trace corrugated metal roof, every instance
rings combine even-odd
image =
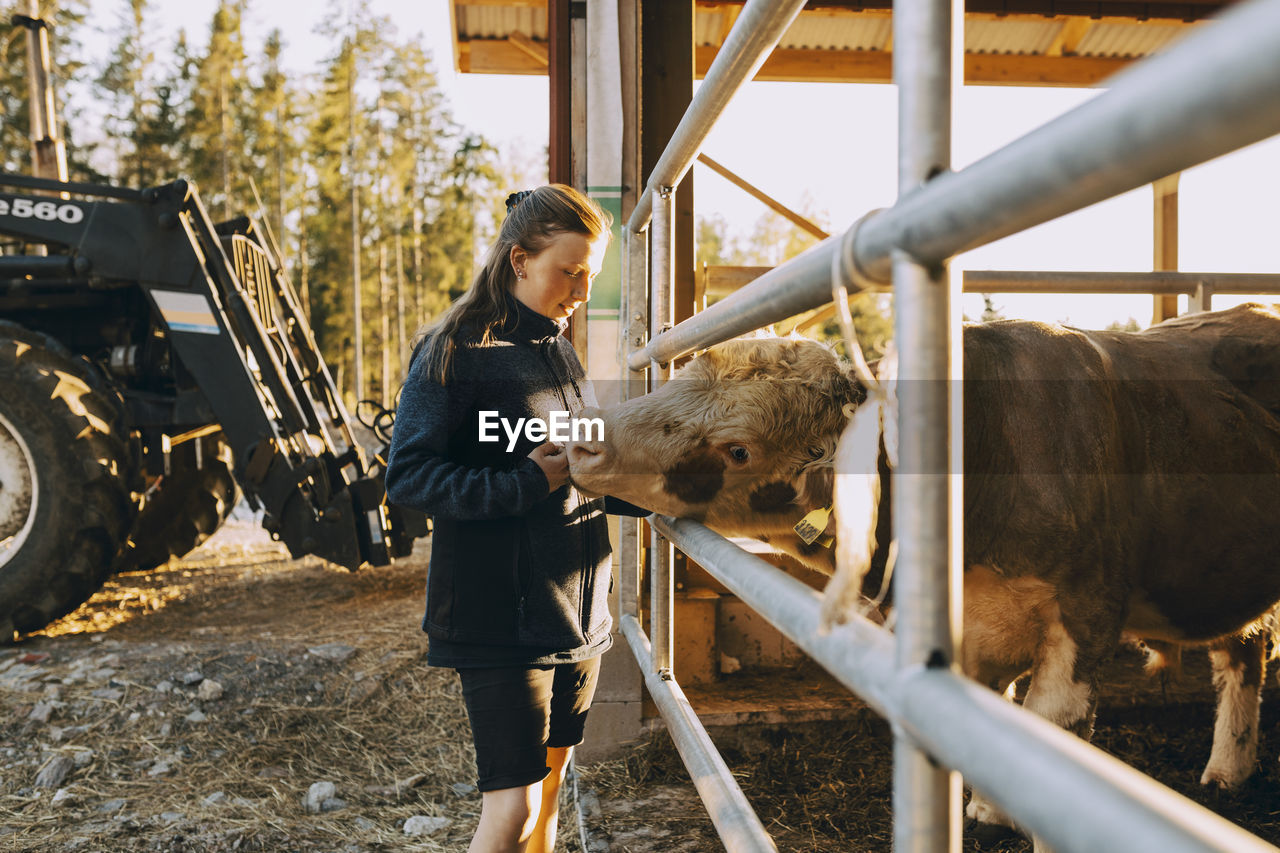
[[[821,13],[806,14],[802,13],[785,32],[778,47],[793,49],[842,50],[882,50],[889,42],[892,30],[892,20],[889,15],[881,13],[868,13],[856,15]]]
[[[966,21],[964,37],[966,52],[982,54],[1046,54],[1063,28],[1063,22],[1055,19],[1042,19],[972,18]]]
[[[547,9],[525,6],[483,6],[455,5],[455,29],[454,38],[464,41],[474,39],[505,39],[511,32],[520,32],[537,41],[545,41],[547,37]]]
[[[1100,21],[1095,23],[1081,40],[1076,51],[1078,55],[1119,58],[1136,58],[1146,56],[1158,51],[1188,32],[1188,26],[1169,23],[1155,22]]]
[[[1027,2],[1005,2],[1004,7],[966,14],[965,52],[987,56],[998,62],[1000,56],[1063,56],[1060,84],[1089,85],[1096,83],[1066,67],[1074,56],[1084,60],[1129,60],[1151,55],[1197,24],[1165,19],[1149,20],[1116,17],[1092,18],[1085,15],[1047,15],[1022,12],[1004,14],[1001,10],[1013,5],[1027,8]],[[885,9],[828,8],[805,9],[780,39],[779,48],[795,57],[806,51],[823,51],[827,56],[816,68],[834,68],[838,57],[879,52],[891,41],[891,19]],[[500,49],[515,48],[504,43],[515,32],[545,46],[547,35],[546,5],[528,0],[512,0],[511,5],[467,5],[465,0],[452,0],[457,43],[483,39]],[[720,46],[742,6],[709,0],[695,7],[694,44],[708,52]],[[501,62],[491,48],[482,60],[472,60],[471,70],[504,73],[537,73],[541,69],[524,57],[515,57],[510,67],[477,67],[477,62]],[[1040,68],[1036,78],[1040,83],[1053,77]],[[760,79],[769,79],[770,70],[780,66],[766,64]],[[798,79],[784,71],[778,69],[781,79]],[[1112,4],[1103,13],[1122,8]],[[1008,76],[1000,82],[1018,82]]]

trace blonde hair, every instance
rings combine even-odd
[[[519,245],[531,258],[544,250],[556,235],[567,232],[582,234],[593,240],[609,236],[613,217],[594,201],[574,188],[561,184],[550,184],[514,196],[508,200],[509,210],[496,240],[486,254],[483,264],[466,292],[430,327],[424,326],[414,336],[414,349],[422,344],[426,349],[423,355],[430,376],[442,383],[449,378],[458,339],[464,334],[477,336],[480,343],[491,343],[497,331],[505,327],[510,319],[506,294],[513,289],[516,279],[509,258],[512,248]]]

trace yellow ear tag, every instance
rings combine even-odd
[[[798,536],[807,544],[817,543],[824,547],[832,547],[833,537],[822,534],[826,527],[833,507],[829,506],[823,508],[813,510],[804,516],[793,528]]]

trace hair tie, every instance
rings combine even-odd
[[[524,191],[513,192],[507,197],[505,203],[508,216],[515,207],[519,205],[525,198],[532,194],[533,190],[522,190]]]

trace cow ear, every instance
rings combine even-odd
[[[797,483],[795,503],[807,510],[831,506],[833,502],[835,476],[834,469],[829,461],[807,465],[801,469]]]

